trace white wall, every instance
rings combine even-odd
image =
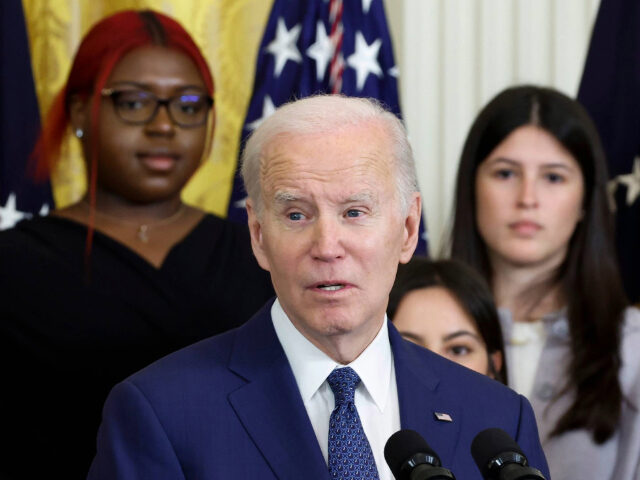
[[[576,95],[599,0],[385,0],[400,71],[400,89],[403,111],[415,155],[429,233],[430,251],[435,256],[440,250],[443,233],[449,225],[458,158],[469,127],[479,109],[493,96],[509,84],[530,83],[552,86],[571,96]]]

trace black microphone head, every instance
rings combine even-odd
[[[527,459],[517,443],[504,430],[497,428],[490,428],[478,433],[471,444],[471,453],[474,460],[482,474],[483,478],[494,478],[491,471],[497,457],[510,452],[516,455],[510,456],[510,461],[512,460],[525,466],[527,465]]]
[[[428,463],[439,468],[441,462],[438,456],[431,448],[420,434],[412,430],[406,429],[394,433],[387,441],[384,448],[384,456],[394,476],[397,480],[408,479],[411,471],[411,463],[415,461],[412,457],[419,453],[418,463]],[[409,462],[409,468],[405,465]]]

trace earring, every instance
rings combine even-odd
[[[82,129],[81,128],[77,128],[75,131],[75,134],[78,139],[84,138],[83,137],[84,133]]]

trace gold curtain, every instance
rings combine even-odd
[[[273,0],[23,0],[31,51],[31,57],[41,115],[47,112],[53,98],[65,81],[69,71],[71,60],[82,37],[96,21],[119,10],[149,8],[168,14],[180,22],[191,34],[207,58],[215,80],[216,126],[212,152],[183,191],[183,197],[186,202],[225,217],[238,155],[240,135],[253,84],[257,52]],[[70,132],[63,146],[63,158],[52,179],[55,201],[58,209],[78,200],[86,189],[85,171],[79,143]]]

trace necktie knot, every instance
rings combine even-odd
[[[335,406],[338,407],[346,403],[353,403],[355,391],[361,380],[355,371],[350,367],[346,367],[342,368],[334,369],[327,378],[327,381],[334,394],[335,400]]]

